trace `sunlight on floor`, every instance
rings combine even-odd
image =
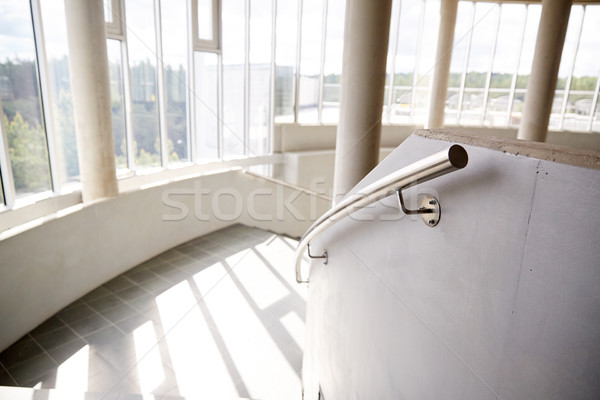
[[[52,320],[32,334],[41,343],[48,344],[47,352],[56,367],[33,363],[43,355],[17,365],[11,370],[20,373],[27,366],[36,379],[29,387],[39,382],[37,390],[56,389],[60,392],[46,392],[50,397],[59,399],[67,393],[86,392],[105,393],[111,399],[127,394],[137,394],[157,398],[164,396],[181,396],[189,398],[247,398],[271,400],[301,400],[301,383],[300,376],[304,342],[304,323],[306,286],[296,284],[293,267],[293,257],[296,241],[258,229],[237,225],[191,241],[166,252],[112,280],[59,312]],[[24,345],[33,343],[32,336],[23,341]]]
[[[142,393],[150,393],[165,380],[165,375],[163,370],[161,358],[158,346],[156,345],[157,341],[153,322],[149,321],[133,331],[137,364],[137,368],[139,377],[139,382]]]
[[[86,345],[59,366],[56,375],[56,388],[61,389],[67,389],[70,391],[86,392],[88,390],[89,358],[89,353],[90,347]]]

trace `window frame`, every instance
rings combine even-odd
[[[211,0],[212,12],[212,40],[199,39],[199,13],[198,0],[191,0],[191,20],[192,46],[194,51],[204,51],[221,52],[222,47],[221,34],[221,0]]]

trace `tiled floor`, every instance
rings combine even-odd
[[[236,225],[178,246],[130,270],[86,295],[59,312],[0,354],[0,385],[66,389],[84,392],[111,393],[137,393],[174,396],[247,397],[266,399],[295,399],[301,397],[300,376],[304,332],[305,288],[295,283],[292,258],[296,241],[253,228]]]

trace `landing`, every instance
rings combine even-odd
[[[245,397],[268,399],[301,399],[300,373],[304,340],[305,288],[295,284],[292,266],[296,241],[257,229],[236,225],[178,246],[112,280],[68,306],[0,354],[0,385],[66,389],[84,392],[119,393],[139,393],[170,396]]]

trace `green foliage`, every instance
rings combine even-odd
[[[38,192],[50,189],[50,184],[49,167],[47,149],[44,132],[41,125],[30,126],[23,118],[18,111],[13,120],[9,122],[8,118],[5,115],[3,123],[6,128],[9,151],[9,155],[12,167],[15,189],[18,193],[29,192]]]

